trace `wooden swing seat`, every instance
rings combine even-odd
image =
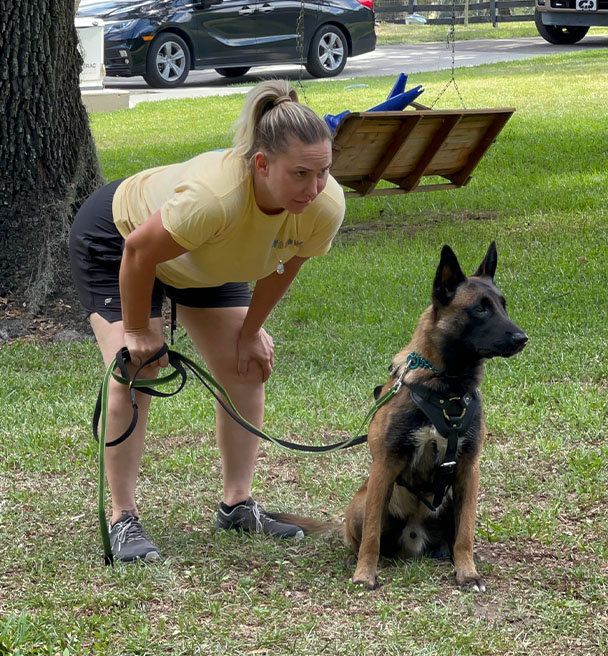
[[[469,182],[473,171],[514,112],[514,108],[477,109],[467,110],[433,110],[413,102],[414,110],[352,113],[346,116],[338,126],[334,136],[332,174],[338,182],[352,190],[345,193],[346,197],[363,197],[460,188]],[[447,180],[421,184],[427,176],[439,176]],[[391,182],[394,187],[376,188],[379,181]]]

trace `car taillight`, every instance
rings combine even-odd
[[[359,3],[373,10],[373,0],[357,0]]]

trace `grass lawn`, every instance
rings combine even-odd
[[[511,316],[530,336],[528,348],[514,359],[488,362],[482,387],[489,433],[482,463],[476,554],[489,591],[483,596],[457,591],[450,566],[425,559],[408,562],[381,561],[382,588],[370,593],[352,586],[348,549],[336,538],[307,539],[294,545],[213,532],[213,523],[221,489],[219,456],[213,438],[213,405],[193,382],[178,396],[154,404],[138,494],[148,531],[168,558],[159,566],[103,568],[96,515],[95,452],[88,425],[103,369],[94,343],[65,345],[25,339],[1,347],[0,444],[0,655],[306,654],[454,656],[552,655],[593,656],[608,652],[608,475],[606,285],[608,281],[607,142],[608,52],[584,53],[458,70],[458,82],[468,107],[515,106],[518,110],[475,173],[468,188],[347,202],[347,218],[330,254],[308,263],[268,323],[276,344],[276,367],[267,388],[266,430],[273,434],[309,443],[337,441],[358,428],[376,384],[386,381],[389,360],[408,340],[420,312],[426,307],[442,243],[451,244],[468,273],[475,269],[493,238],[498,247],[497,281],[508,300]],[[93,116],[92,124],[105,174],[110,179],[230,144],[230,127],[242,105],[242,95],[139,105],[133,110]],[[340,515],[366,475],[370,460],[365,446],[331,456],[302,456],[263,445],[253,493],[270,509],[288,510],[317,517]],[[383,100],[394,79],[368,78],[354,91],[341,81],[305,84],[308,103],[320,113],[364,109]],[[447,71],[414,75],[408,84],[425,84],[422,102],[433,99],[446,82]],[[458,99],[450,89],[439,105],[458,107]],[[187,338],[179,332],[177,349],[193,354]]]

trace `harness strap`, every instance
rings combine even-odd
[[[436,509],[440,506],[447,492],[448,488],[452,486],[455,478],[455,472],[457,461],[458,440],[461,435],[456,431],[450,431],[448,438],[448,443],[443,463],[439,467],[436,477],[435,484],[435,495],[432,504]]]
[[[396,480],[397,484],[404,486],[433,512],[439,508],[449,488],[453,485],[458,457],[458,440],[466,434],[477,414],[480,407],[480,396],[477,390],[459,397],[443,397],[427,387],[412,383],[404,383],[410,390],[411,399],[415,404],[427,417],[442,437],[447,438],[447,444],[443,462],[438,466],[435,479],[434,498],[432,504],[428,501],[421,491],[413,489],[405,480],[401,473]]]
[[[409,485],[401,473],[397,478],[395,482],[399,485],[404,487],[428,508],[433,512],[437,511],[443,501],[448,490],[453,484],[455,476],[455,470],[457,462],[457,456],[458,440],[459,436],[456,432],[452,432],[448,438],[448,444],[443,462],[437,469],[434,491],[434,497],[431,503],[422,492]]]

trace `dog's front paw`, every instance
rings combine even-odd
[[[377,589],[380,585],[378,578],[376,575],[369,578],[360,579],[353,576],[352,580],[353,584],[358,585],[365,586],[366,589],[370,591]]]
[[[458,585],[462,590],[467,591],[471,591],[477,593],[482,593],[486,592],[486,587],[484,582],[482,578],[476,573],[471,575],[456,576],[456,581]]]
[[[377,574],[375,571],[371,572],[367,572],[362,569],[358,567],[355,572],[352,579],[353,584],[365,586],[366,590],[373,590],[379,587],[379,582]]]

